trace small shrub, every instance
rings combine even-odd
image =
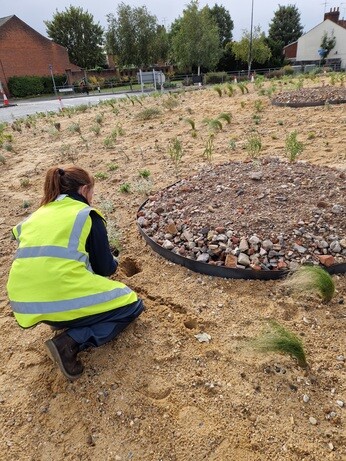
[[[121,193],[129,193],[131,189],[131,185],[130,184],[126,182],[126,183],[121,184],[119,189]]]
[[[282,69],[282,70],[285,76],[286,75],[293,75],[294,71],[293,67],[290,65],[285,65]]]
[[[335,285],[333,280],[329,273],[319,266],[302,266],[283,282],[283,285],[295,292],[299,293],[306,292],[319,294],[323,301],[327,302],[331,300],[335,291]]]
[[[111,163],[107,165],[109,171],[115,171],[120,167],[117,164]]]
[[[79,123],[75,123],[75,122],[71,124],[68,128],[68,130],[72,133],[76,133],[81,134],[81,129]]]
[[[262,148],[262,144],[261,139],[258,133],[252,133],[248,139],[246,146],[246,148],[247,152],[250,157],[250,158],[254,159],[258,157]]]
[[[254,114],[252,118],[253,118],[255,124],[258,125],[259,125],[260,121],[261,121],[261,117],[257,114]]]
[[[171,110],[179,106],[179,101],[175,98],[173,96],[169,96],[168,98],[163,100],[162,102],[162,106],[167,109],[170,110]]]
[[[108,175],[106,173],[102,172],[97,172],[97,174],[96,172],[94,176],[95,178],[95,179],[99,180],[103,180],[108,179]]]
[[[95,124],[91,127],[91,131],[94,132],[95,136],[98,136],[100,134],[101,128],[100,124]]]
[[[208,72],[205,76],[205,83],[208,84],[217,84],[224,83],[228,81],[229,81],[229,77],[226,72]]]
[[[31,183],[30,184],[30,179],[28,178],[22,178],[21,177],[20,182],[21,187],[26,188],[28,188],[29,187]]]
[[[159,109],[155,108],[147,108],[137,114],[136,118],[143,121],[152,119],[157,117],[161,115],[161,111]]]
[[[139,173],[139,177],[146,179],[150,177],[151,173],[150,170],[146,169],[142,170],[140,170]]]
[[[298,141],[297,138],[297,131],[294,131],[287,135],[286,140],[285,150],[288,156],[290,162],[294,162],[296,160],[297,156],[301,154],[302,153],[304,149],[304,145],[303,143]]]
[[[104,114],[102,113],[101,115],[100,113],[96,115],[95,118],[95,122],[100,125],[103,123],[104,119]]]
[[[262,100],[255,100],[254,105],[254,109],[255,107],[256,112],[262,112],[264,109]]]
[[[307,368],[307,363],[303,345],[301,340],[294,334],[275,321],[270,321],[267,328],[256,338],[250,342],[253,348],[261,352],[267,353],[268,352],[278,352],[282,354],[287,354],[297,359],[298,365],[303,368]]]
[[[232,139],[231,139],[228,144],[228,146],[231,150],[235,150],[236,148],[236,141]]]
[[[178,168],[184,154],[181,142],[176,136],[175,138],[171,139],[169,143],[169,147],[168,149],[170,157],[174,165],[176,170],[178,170]]]

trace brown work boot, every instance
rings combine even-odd
[[[80,360],[77,359],[77,355],[79,351],[78,343],[71,338],[65,331],[57,336],[45,342],[45,346],[49,355],[53,361],[58,364],[59,368],[66,377],[71,380],[75,380],[81,376],[84,368]]]

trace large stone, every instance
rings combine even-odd
[[[329,267],[335,264],[335,258],[331,255],[318,255],[318,257],[320,261],[321,264],[327,267]]]
[[[238,258],[236,256],[229,254],[227,254],[225,261],[225,265],[226,267],[235,268],[237,265]]]
[[[238,257],[238,264],[243,266],[248,267],[250,264],[250,258],[244,253],[240,253]]]

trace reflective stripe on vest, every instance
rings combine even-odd
[[[89,215],[92,208],[87,206],[80,211],[78,213],[72,230],[67,248],[56,246],[42,246],[34,247],[18,248],[14,257],[17,258],[51,257],[70,259],[84,263],[89,271],[93,272],[92,268],[90,264],[88,255],[77,251],[80,236],[84,225]],[[17,226],[18,235],[16,239],[19,239],[21,231],[22,223]]]
[[[44,302],[21,302],[11,301],[11,306],[14,312],[25,314],[38,314],[42,313],[42,307],[44,304],[44,312],[48,314],[49,313],[60,312],[72,310],[90,306],[90,305],[104,303],[131,293],[133,291],[125,285],[124,288],[116,288],[110,291],[73,299],[69,300],[64,300]]]

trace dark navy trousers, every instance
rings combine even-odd
[[[66,333],[79,344],[79,351],[92,346],[96,347],[100,346],[113,339],[141,314],[144,308],[142,300],[138,299],[137,301],[126,306],[102,313],[63,322],[43,322],[59,329],[67,329]]]

